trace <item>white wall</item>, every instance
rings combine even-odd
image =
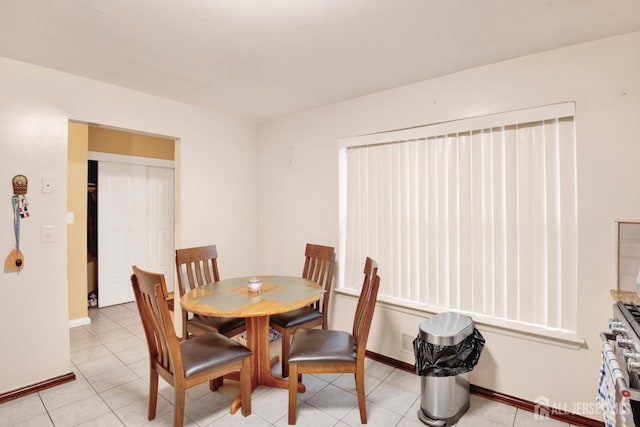
[[[487,344],[480,363],[470,377],[476,385],[532,401],[541,395],[571,412],[597,418],[592,407],[580,406],[594,401],[598,377],[600,340],[598,334],[606,328],[613,301],[608,291],[615,286],[613,221],[617,218],[639,218],[640,148],[640,32],[628,35],[547,52],[470,70],[351,100],[302,113],[261,126],[258,133],[259,189],[259,269],[294,274],[300,270],[304,243],[313,242],[338,246],[337,204],[337,138],[345,137],[568,101],[576,101],[579,246],[578,272],[579,282],[579,334],[587,344],[578,350],[494,330],[483,330]],[[369,350],[413,364],[413,355],[400,351],[400,331],[416,332],[422,317],[378,306]],[[331,326],[350,329],[354,304],[348,297],[335,295]]]
[[[225,276],[253,274],[256,264],[256,153],[255,126],[250,123],[129,90],[26,64],[0,58],[0,182],[0,225],[0,240],[3,259],[12,247],[14,241],[11,206],[11,178],[20,172],[28,177],[31,218],[23,222],[21,247],[26,259],[24,270],[19,274],[0,273],[0,334],[3,350],[0,355],[0,393],[49,379],[71,371],[67,290],[66,211],[66,178],[67,122],[71,119],[179,138],[176,162],[177,247],[216,243],[220,253],[220,268]],[[40,243],[41,225],[55,225],[56,242]],[[55,194],[42,194],[40,190],[43,175],[55,176]]]

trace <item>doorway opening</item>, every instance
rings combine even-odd
[[[97,265],[98,267],[98,248],[97,244],[98,238],[98,215],[97,208],[98,162],[94,160],[88,160],[88,164],[87,203],[87,299],[89,308],[98,306],[98,294],[97,290],[98,278]]]
[[[169,292],[173,290],[174,212],[174,163],[175,140],[167,138],[90,125],[88,131],[87,197],[87,307],[101,307],[134,301],[129,279],[132,265],[166,274]]]

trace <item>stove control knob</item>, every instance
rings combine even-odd
[[[623,351],[623,356],[627,359],[631,359],[635,361],[640,361],[640,353],[630,350],[626,349],[624,350]]]
[[[627,369],[632,372],[636,373],[640,373],[640,361],[636,360],[628,360],[627,363]]]
[[[615,334],[626,334],[627,329],[625,325],[621,322],[609,322],[609,329]]]
[[[633,340],[626,338],[621,335],[617,335],[616,338],[616,345],[622,348],[632,348],[634,345]]]

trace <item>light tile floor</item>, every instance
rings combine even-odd
[[[123,426],[172,426],[174,389],[161,380],[156,420],[147,421],[148,371],[148,358],[144,335],[135,304],[131,303],[100,309],[90,309],[91,324],[71,329],[71,355],[76,381],[5,403],[0,405],[0,426],[23,427],[57,426],[93,426],[100,427]],[[228,409],[230,402],[238,393],[237,382],[225,381],[219,392],[210,392],[207,383],[187,391],[185,426],[287,426],[287,390],[261,386],[252,393],[252,415],[246,418],[239,413],[230,416]],[[371,360],[367,360],[365,385],[369,426],[419,427],[424,425],[418,420],[417,412],[420,407],[420,376]],[[308,391],[300,395],[297,419],[297,426],[336,426],[343,427],[360,425],[353,375],[305,375],[303,380]],[[535,420],[532,413],[472,395],[470,409],[458,422],[457,426],[504,426],[525,427],[569,426],[553,420]],[[279,341],[271,343],[272,355],[279,352]],[[274,367],[274,373],[280,374],[279,364]]]

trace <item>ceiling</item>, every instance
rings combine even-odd
[[[296,112],[507,59],[583,42],[640,30],[640,0],[54,0],[0,0],[0,56],[44,66],[260,122],[276,119]]]

